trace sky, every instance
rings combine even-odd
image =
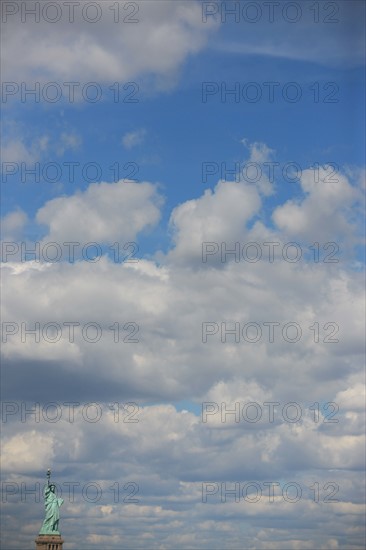
[[[2,549],[31,550],[44,518],[43,490],[48,467],[61,499],[60,528],[66,550],[157,549],[305,550],[361,549],[365,548],[364,513],[365,419],[364,182],[365,178],[364,95],[365,4],[359,0],[302,2],[164,0],[49,2],[2,2],[2,145],[1,149],[2,227],[2,420]]]

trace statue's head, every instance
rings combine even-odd
[[[50,484],[50,485],[49,487],[52,492],[55,493],[56,486],[54,484]]]

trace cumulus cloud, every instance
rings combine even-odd
[[[245,241],[249,233],[248,228],[251,223],[260,212],[264,198],[271,195],[275,192],[274,182],[270,180],[264,166],[273,159],[275,151],[262,142],[251,142],[245,138],[241,141],[249,153],[249,157],[245,163],[245,170],[235,174],[234,182],[229,179],[219,179],[213,190],[207,189],[201,197],[185,202],[173,209],[170,219],[170,225],[175,248],[170,252],[169,257],[174,262],[185,261],[202,262],[203,243],[212,243],[206,246],[211,248],[214,243],[227,242],[230,249],[230,244],[239,241]]]
[[[115,183],[93,183],[83,192],[79,192],[67,197],[59,197],[48,202],[38,210],[36,217],[38,223],[47,225],[50,229],[46,239],[62,243],[66,241],[80,241],[86,243],[92,241],[99,243],[113,243],[116,239],[125,242],[134,239],[137,234],[147,227],[155,225],[159,220],[162,200],[154,185],[147,182],[138,183],[121,180]]]
[[[351,184],[346,175],[339,173],[331,174],[329,169],[322,167],[317,170],[309,169],[303,171],[300,180],[301,186],[304,196],[296,201],[292,199],[275,209],[273,213],[273,219],[278,228],[295,237],[315,241],[321,236],[326,241],[337,241],[341,238],[349,242],[351,236],[358,237],[357,232],[354,236],[354,222],[357,215],[356,205],[361,203],[362,196],[359,187]]]
[[[246,225],[259,210],[261,203],[260,197],[257,190],[249,184],[244,182],[236,183],[237,182],[220,181],[212,191],[208,189],[200,198],[187,201],[174,209],[171,215],[170,222],[173,231],[175,247],[170,256],[177,261],[195,257],[199,262],[202,257],[202,242],[233,241],[239,235],[244,235]]]
[[[326,247],[322,253],[334,258],[332,253],[341,251],[342,257],[348,257],[354,254],[355,246],[365,241],[362,236],[363,200],[362,187],[364,185],[362,173],[336,169],[336,173],[328,166],[303,170],[300,177],[301,196],[295,199],[291,199],[273,208],[272,219],[276,226],[275,232],[261,222],[260,216],[265,198],[276,192],[276,184],[270,180],[261,166],[273,160],[275,152],[263,143],[250,143],[244,138],[243,143],[250,151],[250,156],[246,166],[251,167],[261,176],[257,179],[255,174],[247,174],[236,181],[219,180],[213,190],[207,189],[201,197],[184,202],[173,210],[170,219],[174,247],[168,255],[173,262],[186,261],[200,263],[204,254],[206,262],[209,255],[212,262],[221,262],[220,251],[215,250],[220,243],[225,243],[225,250],[232,250],[231,260],[235,259],[235,244],[250,242],[266,241],[284,243],[291,241],[308,244],[321,241]],[[277,247],[274,254],[280,252]]]

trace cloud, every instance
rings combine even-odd
[[[130,149],[136,146],[141,144],[144,140],[146,134],[146,130],[145,129],[141,129],[135,131],[129,132],[124,135],[122,139],[123,146],[127,149]]]
[[[59,139],[59,143],[57,146],[57,153],[60,157],[64,155],[65,151],[70,150],[74,151],[79,149],[82,142],[81,138],[78,134],[69,132],[62,132]]]
[[[49,143],[49,139],[47,135],[44,135],[38,138],[30,140],[23,137],[13,130],[8,136],[5,131],[4,141],[1,150],[2,163],[18,163],[23,162],[27,164],[33,164],[38,161],[47,149]]]
[[[7,23],[4,27],[3,70],[3,78],[8,81],[46,82],[51,81],[61,82],[74,81],[85,83],[92,81],[100,83],[125,82],[146,75],[173,78],[176,71],[190,54],[196,53],[204,47],[209,31],[216,27],[215,23],[202,24],[200,2],[185,2],[180,0],[172,3],[156,0],[153,5],[148,2],[133,2],[130,6],[136,15],[127,10],[124,2],[120,1],[114,4],[114,11],[108,5],[98,4],[101,13],[99,20],[93,24],[87,21],[99,15],[86,10],[83,1],[76,7],[74,21],[70,15],[67,6],[60,6],[61,14],[60,20],[51,25],[43,15],[37,24],[31,17],[26,17],[26,22],[16,27],[19,40],[14,40],[14,29],[21,15],[8,16]]]
[[[202,242],[235,241],[237,236],[244,234],[246,225],[260,209],[261,203],[260,197],[256,189],[248,183],[220,181],[215,187],[213,191],[207,189],[201,198],[188,201],[176,207],[171,214],[170,223],[172,228],[175,247],[169,255],[174,261],[196,258],[200,262],[202,257]]]
[[[38,424],[31,415],[20,427],[14,418],[4,426],[7,433],[17,429],[17,435],[6,439],[4,473],[8,475],[3,489],[12,483],[29,488],[42,481],[38,467],[48,468],[50,460],[57,458],[57,470],[53,469],[53,479],[65,500],[61,513],[61,527],[63,535],[73,541],[75,548],[79,543],[79,535],[69,517],[84,517],[83,537],[88,539],[88,548],[104,546],[118,548],[122,534],[126,543],[151,548],[165,547],[187,548],[187,544],[203,544],[211,548],[250,546],[255,540],[255,548],[304,548],[303,541],[312,550],[335,547],[332,540],[341,540],[346,531],[348,547],[361,548],[363,511],[362,490],[357,484],[357,459],[361,438],[343,438],[338,436],[336,426],[321,436],[320,424],[311,426],[284,425],[250,434],[233,429],[229,424],[218,430],[202,422],[192,413],[184,414],[167,405],[155,405],[140,408],[138,423],[126,423],[122,415],[116,423],[114,407],[104,406],[99,422],[86,422],[82,405],[74,408],[73,424],[68,421],[68,407],[59,407],[60,422],[51,424],[42,419]],[[43,504],[34,502],[34,494],[29,494],[21,504],[19,495],[6,494],[6,502],[3,506],[11,517],[24,517],[20,525],[8,525],[7,542],[16,528],[23,537],[40,527]],[[296,494],[296,485],[302,492],[296,503],[290,501]],[[269,482],[273,483],[273,498],[269,498]],[[330,471],[329,466],[341,466],[341,471]],[[96,486],[99,491],[99,499],[93,502]],[[338,502],[325,502],[325,497],[338,499]],[[308,522],[312,522],[313,530],[309,538]],[[267,462],[262,458],[267,451],[271,459]],[[33,451],[29,448],[32,441],[38,443]],[[333,528],[335,512],[337,516],[337,529]],[[25,461],[19,459],[24,453],[28,457]],[[292,530],[287,529],[291,520]],[[54,408],[48,412],[51,418]]]
[[[27,214],[21,209],[17,209],[7,214],[2,218],[1,223],[1,229],[2,239],[5,241],[10,241],[15,240],[20,237],[26,224],[28,220]]]
[[[278,228],[295,237],[312,241],[316,241],[321,233],[323,241],[337,241],[341,238],[347,241],[352,237],[357,238],[361,235],[354,235],[354,227],[355,217],[360,224],[361,216],[356,205],[362,203],[361,191],[357,185],[352,185],[348,178],[342,173],[335,173],[328,168],[322,167],[317,170],[309,169],[303,171],[300,178],[301,188],[304,194],[302,198],[296,200],[292,199],[274,209],[272,217]]]
[[[154,186],[147,182],[137,183],[121,180],[115,183],[91,183],[84,192],[78,192],[68,197],[61,197],[48,201],[43,207],[38,210],[36,217],[38,223],[47,225],[50,229],[46,239],[58,242],[73,241],[107,243],[112,244],[117,240],[125,243],[134,239],[139,232],[150,226],[154,226],[159,220],[162,201]]]
[[[53,439],[51,435],[44,435],[34,430],[30,430],[32,431],[20,433],[10,438],[4,442],[3,451],[3,456],[2,460],[5,470],[11,472],[21,471],[25,473],[33,472],[40,467],[46,469],[50,461],[54,459],[53,444]]]
[[[340,406],[351,411],[362,411],[364,410],[366,394],[365,393],[365,387],[362,383],[358,383],[337,394],[336,399]]]
[[[325,66],[336,67],[362,66],[364,62],[364,31],[362,23],[365,13],[364,5],[356,0],[342,0],[334,4],[325,5],[318,12],[310,5],[303,4],[282,5],[264,5],[260,8],[237,8],[236,22],[239,33],[232,32],[234,26],[230,27],[231,32],[222,38],[218,38],[213,45],[215,49],[228,54],[254,55],[266,57],[317,63]],[[223,5],[221,10],[217,10],[216,16],[208,16],[207,21],[220,21],[225,15],[226,9]],[[227,14],[227,20],[233,22],[235,15]],[[244,27],[246,32],[240,32]],[[207,11],[213,10],[208,7]]]
[[[247,166],[244,178],[244,174],[242,174],[243,181],[248,180],[255,183],[258,189],[264,196],[271,196],[275,191],[273,183],[266,174],[265,166],[272,161],[275,151],[262,142],[255,142],[251,143],[248,139],[244,138],[242,141],[243,145],[250,151],[250,156],[246,164]]]
[[[245,137],[241,142],[250,152],[249,158],[246,164],[247,172],[235,174],[234,181],[220,179],[213,189],[206,189],[203,195],[197,199],[187,201],[173,209],[170,219],[170,225],[174,246],[168,256],[174,262],[181,262],[192,261],[202,263],[202,249],[203,243],[234,243],[238,241],[245,241],[248,235],[248,227],[259,213],[262,207],[263,197],[272,195],[275,191],[275,184],[270,182],[263,165],[272,160],[275,151],[262,142],[250,142]]]
[[[12,162],[14,163],[25,162],[29,163],[33,162],[37,159],[32,152],[28,150],[24,143],[20,140],[10,140],[2,147],[1,156],[4,162]]]
[[[113,254],[104,255],[96,262],[5,261],[2,279],[7,291],[1,307],[5,340],[2,346],[3,391],[10,403],[10,414],[4,424],[5,459],[4,481],[35,486],[44,460],[53,460],[56,479],[67,497],[67,483],[78,482],[74,502],[65,501],[61,532],[80,549],[79,532],[69,517],[84,517],[88,547],[120,548],[121,536],[127,545],[149,548],[275,548],[309,548],[362,547],[362,489],[359,476],[364,462],[364,375],[362,366],[364,329],[363,274],[344,263],[314,262],[310,236],[320,242],[334,235],[326,231],[332,215],[339,221],[339,242],[358,243],[359,217],[347,215],[351,206],[361,207],[358,186],[342,169],[337,182],[315,181],[307,170],[300,181],[298,207],[304,213],[303,223],[283,213],[288,201],[275,207],[274,224],[266,224],[261,215],[266,194],[259,186],[243,181],[219,181],[214,189],[176,207],[171,213],[172,247],[159,263],[145,256],[134,263],[113,261]],[[37,222],[46,224],[48,232],[42,243],[74,241],[126,242],[160,221],[162,197],[153,183],[122,182],[91,184],[85,191],[47,201],[37,214]],[[18,495],[8,495],[4,513],[8,521],[4,543],[19,549],[40,528],[43,504],[21,503]],[[272,263],[264,256],[259,262],[219,258],[201,262],[203,240],[225,242],[230,250],[235,242],[278,242]],[[236,482],[242,487],[250,482],[259,484],[264,497],[257,502],[221,496],[222,484],[231,490]],[[263,415],[253,424],[241,415],[237,423],[233,414],[221,414],[254,401]],[[285,261],[282,247],[297,239],[304,250],[300,262]],[[260,164],[275,154],[260,142],[249,145],[251,158]],[[294,504],[283,498],[284,484],[299,483],[303,497]],[[93,503],[84,498],[82,490],[89,482],[100,484],[101,499]],[[204,424],[199,411],[203,402],[217,403],[217,412]],[[127,422],[126,402],[138,404],[138,422]],[[216,483],[217,493],[202,501],[202,483]],[[124,500],[132,488],[127,483],[138,484],[138,504]],[[38,403],[39,419],[30,413],[22,423],[22,409]],[[61,414],[57,423],[49,420],[45,406],[52,401],[51,410]],[[283,331],[287,323],[300,327],[299,340],[293,343],[293,329]],[[96,401],[102,413],[97,423],[90,419]],[[267,421],[268,402],[276,403],[273,422]],[[268,481],[276,482],[273,502],[268,502]],[[204,322],[217,329],[203,340]],[[251,342],[253,324],[259,326],[259,340]],[[301,413],[297,422],[291,422],[295,402]],[[70,402],[75,402],[75,421],[69,421]],[[22,214],[14,216],[13,227],[21,226]],[[323,501],[333,490],[338,502]],[[101,338],[92,343],[97,324]],[[270,323],[274,323],[274,340],[270,341]],[[121,501],[115,501],[117,482]],[[71,339],[70,322],[75,328]],[[130,341],[132,327],[135,341]]]
[[[258,142],[250,143],[245,139],[241,142],[249,149],[250,155],[246,167],[253,163],[254,173],[249,174],[249,167],[244,178],[243,169],[237,181],[219,180],[213,190],[207,189],[201,197],[187,201],[173,209],[170,219],[170,226],[175,247],[168,254],[169,259],[175,261],[202,263],[203,247],[225,245],[225,249],[232,250],[231,260],[235,257],[235,243],[266,241],[284,243],[292,241],[308,244],[321,241],[328,246],[323,253],[327,251],[330,257],[334,251],[341,251],[345,258],[354,255],[354,247],[364,242],[362,235],[363,204],[364,200],[362,189],[364,182],[361,172],[327,166],[302,170],[300,178],[300,193],[298,198],[292,198],[273,208],[272,218],[277,230],[273,232],[260,221],[265,199],[276,192],[276,183],[267,176],[264,166],[273,160],[275,152],[263,143]],[[220,253],[213,253],[210,248],[211,263],[223,264]]]
[[[34,164],[54,152],[58,156],[63,156],[66,151],[77,151],[80,147],[82,143],[82,137],[73,131],[65,131],[51,137],[49,134],[43,134],[36,138],[29,136],[29,129],[26,130],[20,127],[16,127],[12,120],[6,120],[7,124],[10,129],[5,130],[3,144],[1,150],[1,155],[3,163],[24,163],[27,168],[34,167]],[[4,169],[5,174],[10,173],[11,167]]]
[[[83,383],[84,392],[96,395],[102,384],[112,399],[121,390],[144,400],[148,394],[156,399],[199,399],[220,381],[225,384],[243,377],[243,352],[245,359],[245,381],[255,381],[263,395],[271,388],[274,396],[283,400],[301,399],[308,393],[316,401],[329,401],[329,395],[346,389],[345,382],[357,367],[362,348],[364,321],[360,297],[363,292],[361,273],[346,270],[342,264],[314,263],[311,251],[295,264],[284,260],[280,249],[294,238],[292,230],[279,234],[258,222],[251,227],[246,226],[262,204],[255,188],[242,183],[220,182],[213,193],[207,191],[198,199],[185,203],[173,211],[173,218],[179,229],[175,247],[161,266],[146,258],[135,262],[114,263],[112,255],[103,255],[97,262],[80,261],[42,262],[43,269],[35,269],[31,263],[5,263],[3,279],[8,289],[3,306],[3,320],[27,324],[30,329],[37,321],[42,327],[52,321],[60,325],[62,333],[57,343],[37,342],[31,337],[22,343],[21,331],[9,338],[4,350],[7,361],[8,381],[14,390],[17,377],[22,372],[30,392],[38,383],[27,363],[37,358],[57,362],[60,376],[75,366],[77,373],[82,365],[87,365],[90,376]],[[49,226],[49,232],[41,244],[53,241],[61,244],[68,241],[111,243],[129,241],[139,232],[158,221],[160,197],[151,183],[120,182],[116,184],[91,184],[85,192],[49,201],[38,213],[37,220]],[[226,240],[227,249],[231,249],[242,234],[246,242],[278,242],[278,248],[271,264],[266,259],[253,263],[229,255],[225,263],[217,253],[218,259],[204,263],[201,258],[202,240]],[[124,370],[120,369],[120,345],[113,345],[113,325],[119,322],[122,340],[128,333],[124,323],[133,322],[138,326],[138,342],[122,346]],[[82,327],[90,322],[98,322],[104,336],[92,345],[82,337]],[[259,324],[259,341],[251,344],[252,332],[246,333],[243,327],[252,322]],[[78,321],[75,340],[71,343],[65,321]],[[291,343],[294,329],[284,332],[286,323],[297,323],[299,342]],[[203,340],[203,330],[207,323],[212,323],[217,332]],[[275,322],[275,342],[270,342],[268,325]],[[12,359],[23,357],[16,371],[12,372]],[[59,383],[55,391],[63,395],[67,388]],[[236,325],[238,333],[225,336],[223,330],[232,331]],[[314,284],[323,297],[321,301],[314,292]],[[288,368],[294,375],[292,382],[287,378]],[[268,371],[268,361],[274,366]]]

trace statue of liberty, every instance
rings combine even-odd
[[[50,484],[49,480],[51,471],[47,470],[47,476],[48,480],[47,485],[44,490],[45,508],[45,517],[41,529],[39,533],[41,535],[51,534],[52,535],[60,535],[58,528],[60,514],[59,513],[59,507],[63,504],[64,500],[61,498],[57,498],[55,493],[56,487],[54,484]]]

